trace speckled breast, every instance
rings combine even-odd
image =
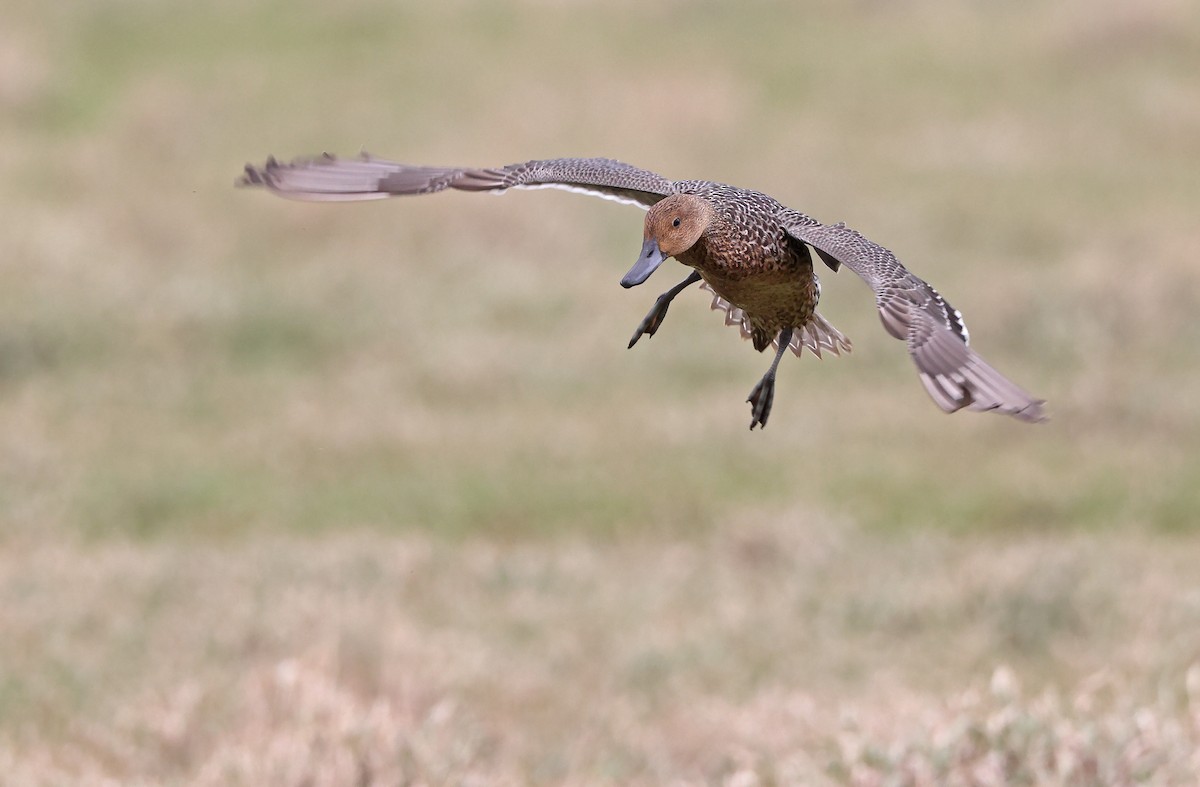
[[[801,327],[809,321],[817,304],[819,289],[810,261],[782,243],[750,242],[739,236],[713,237],[707,234],[691,249],[678,257],[681,262],[696,269],[719,295],[746,312],[755,326],[773,335],[786,326]]]

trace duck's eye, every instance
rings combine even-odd
[[[674,227],[680,227],[681,223],[681,219],[679,217],[675,217],[672,223],[673,228]]]

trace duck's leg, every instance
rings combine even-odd
[[[632,348],[642,335],[653,336],[661,324],[667,312],[671,300],[687,287],[701,280],[701,275],[693,270],[690,275],[684,280],[659,296],[654,305],[636,329],[627,347]]]
[[[790,344],[793,332],[792,326],[782,329],[778,337],[779,347],[772,363],[767,371],[752,391],[747,401],[752,404],[752,421],[750,425],[752,431],[756,425],[764,428],[771,411],[773,401],[776,375],[777,369],[783,356]]]

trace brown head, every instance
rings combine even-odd
[[[699,196],[678,194],[663,199],[650,208],[645,219],[644,243],[638,260],[621,281],[621,285],[628,288],[643,283],[665,259],[686,252],[698,241],[713,219],[714,211],[710,203]]]

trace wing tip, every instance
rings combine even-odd
[[[242,175],[236,180],[234,185],[239,188],[268,185],[268,172],[278,164],[273,156],[269,156],[264,166],[261,168],[251,163],[246,163],[244,167]]]
[[[296,158],[286,163],[278,160],[273,154],[268,155],[264,163],[261,167],[248,162],[244,167],[243,173],[234,184],[240,187],[251,186],[260,186],[275,187],[277,183],[277,172],[284,170],[319,164],[325,165],[337,162],[339,158],[334,153],[324,152],[318,155]],[[364,150],[352,160],[368,162],[376,158]]]
[[[391,192],[380,188],[382,179],[400,167],[363,151],[354,157],[340,157],[328,152],[313,156],[298,157],[286,162],[280,161],[273,155],[269,155],[261,166],[249,162],[244,166],[242,174],[233,184],[238,188],[265,188],[277,196],[299,201],[356,201],[380,199],[391,196]]]
[[[982,391],[978,381],[961,373],[950,375],[921,372],[919,377],[927,393],[944,412],[951,414],[963,409],[1007,415],[1025,423],[1044,423],[1049,421],[1050,417],[1045,408],[1046,400],[1033,398],[1010,382],[1012,389],[1009,395],[1002,398]]]
[[[1038,399],[1030,402],[1020,409],[1010,413],[1008,413],[1019,420],[1029,423],[1045,423],[1050,420],[1050,416],[1045,410],[1046,401],[1043,399]]]
[[[261,186],[272,189],[277,188],[276,174],[279,170],[290,166],[294,166],[297,162],[290,164],[281,164],[274,155],[268,155],[264,164],[260,167],[248,162],[244,167],[243,173],[235,182],[235,186],[239,188]],[[325,152],[318,160],[327,161],[335,160],[333,156]]]

